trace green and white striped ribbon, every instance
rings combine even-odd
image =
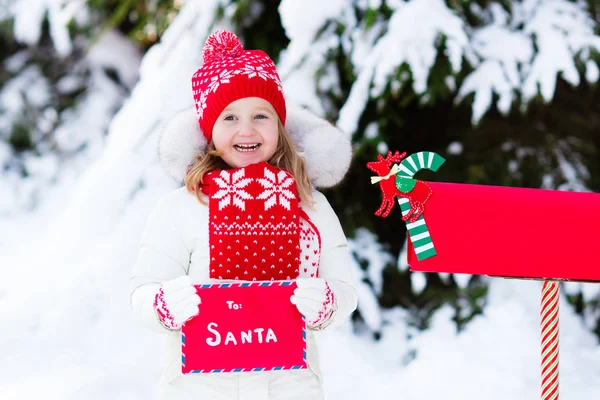
[[[413,178],[415,173],[423,169],[429,169],[436,172],[445,161],[445,159],[436,153],[432,152],[418,152],[402,160],[400,164],[400,171],[397,175],[397,177],[408,178]]]
[[[410,240],[412,241],[417,258],[420,261],[427,258],[435,256],[437,254],[423,215],[422,215],[413,223],[407,222],[406,225],[410,236]],[[406,198],[399,198],[398,202],[400,205],[403,216],[409,212],[410,208],[409,200]]]
[[[411,155],[403,160],[400,164],[400,171],[396,176],[396,184],[399,190],[403,192],[402,187],[407,185],[407,179],[412,180],[414,175],[419,171],[423,169],[429,169],[436,172],[446,160],[435,152],[420,152]],[[420,261],[434,256],[437,254],[423,215],[421,215],[415,222],[411,223],[407,221],[406,224],[417,258]],[[401,208],[403,217],[410,211],[410,203],[408,198],[399,197],[398,202]]]

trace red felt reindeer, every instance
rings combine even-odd
[[[397,187],[396,182],[396,175],[400,170],[392,167],[392,163],[400,163],[406,156],[406,151],[401,154],[397,151],[393,154],[389,150],[387,155],[384,159],[380,154],[377,161],[366,163],[368,168],[382,178],[378,180],[383,196],[381,206],[374,214],[378,216],[387,217],[393,208],[395,196],[409,199],[410,208],[409,212],[402,216],[403,221],[415,222],[423,212],[425,208],[425,204],[433,192],[430,187],[425,182],[417,180],[412,190],[406,193],[401,192]]]

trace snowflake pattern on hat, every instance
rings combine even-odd
[[[209,82],[208,87],[203,93],[205,97],[211,92],[215,93],[220,85],[229,83],[231,78],[238,74],[238,72],[224,69],[218,75],[214,76],[210,79],[210,84]],[[207,80],[202,81],[206,82]]]
[[[258,77],[261,78],[266,81],[267,79],[271,77],[271,73],[270,75],[262,66],[255,66],[250,64],[246,64],[242,70],[241,69],[240,73],[245,74],[250,78]]]
[[[270,77],[277,85],[277,89],[281,92],[283,92],[282,82],[281,81],[278,75],[274,74],[271,74]]]

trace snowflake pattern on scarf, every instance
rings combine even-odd
[[[278,204],[290,211],[290,200],[297,198],[291,189],[295,183],[294,179],[292,177],[288,172],[281,170],[276,174],[275,174],[265,167],[264,174],[264,178],[258,178],[257,180],[265,190],[256,199],[266,200],[264,204],[264,209],[267,210]]]
[[[316,277],[319,264],[321,246],[318,229],[300,206],[293,176],[288,172],[264,162],[236,169],[216,171],[209,177],[206,192],[209,196],[209,217],[210,275],[211,279],[230,280],[264,281],[294,279],[300,276]]]
[[[246,208],[245,200],[250,200],[254,198],[248,192],[244,190],[253,180],[252,178],[244,178],[245,171],[244,169],[240,169],[232,174],[226,171],[221,171],[218,177],[214,178],[214,183],[220,188],[212,197],[216,199],[220,199],[219,204],[219,211],[232,204],[238,207],[244,212]]]

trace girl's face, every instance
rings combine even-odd
[[[216,150],[222,153],[221,158],[232,168],[244,167],[250,164],[267,161],[273,156],[277,147],[279,134],[278,129],[278,116],[275,110],[269,102],[263,99],[255,97],[250,97],[237,100],[229,104],[218,117],[213,127],[212,138]]]

